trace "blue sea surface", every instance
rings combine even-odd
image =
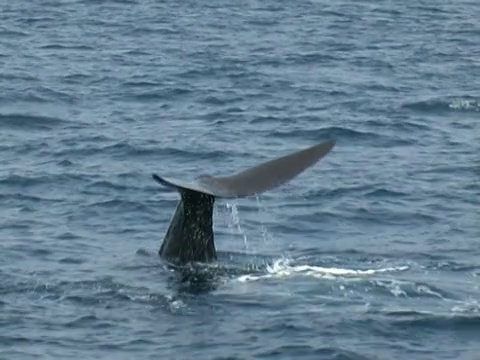
[[[295,1],[277,0],[187,1],[157,0],[3,0],[0,7],[0,359],[50,359],[480,359],[480,2],[475,0],[399,1],[383,0]],[[284,186],[256,197],[216,201],[214,224],[219,260],[187,269],[172,269],[157,253],[180,196],[152,181],[151,173],[191,180],[201,174],[224,175],[332,138],[337,145],[321,162]]]

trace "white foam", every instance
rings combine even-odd
[[[448,104],[450,108],[456,110],[469,110],[480,111],[480,103],[476,101],[472,100],[455,99],[452,103]]]
[[[404,271],[408,269],[408,266],[389,267],[385,268],[360,270],[361,269],[331,268],[308,265],[290,265],[290,261],[287,259],[279,259],[270,266],[267,266],[267,273],[260,275],[247,274],[239,277],[237,280],[241,282],[253,281],[271,278],[282,278],[296,276],[308,276],[316,278],[325,278],[348,277],[363,277],[370,276],[382,273]]]
[[[443,297],[440,293],[436,292],[425,285],[420,285],[416,287],[417,292],[419,293],[423,293],[429,295],[435,296],[441,299],[443,299]]]
[[[458,305],[453,306],[451,310],[453,313],[470,314],[476,314],[480,313],[480,303],[478,300],[470,299],[469,300],[458,304]]]
[[[186,309],[187,307],[185,303],[181,300],[174,300],[169,303],[169,307],[170,311],[175,312],[180,311],[178,310]]]

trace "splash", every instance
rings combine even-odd
[[[247,237],[245,232],[242,228],[240,224],[240,219],[238,209],[236,205],[237,204],[232,204],[228,203],[227,202],[226,207],[230,215],[230,220],[227,225],[230,229],[234,229],[238,234],[242,235],[245,249],[249,249],[248,244]]]
[[[385,268],[360,270],[341,268],[331,268],[308,265],[291,265],[290,260],[288,259],[279,259],[271,265],[267,266],[267,274],[257,275],[249,274],[241,276],[236,280],[241,282],[254,281],[272,278],[284,278],[296,276],[305,276],[319,278],[333,279],[339,277],[347,278],[348,277],[352,278],[365,277],[383,273],[392,272],[404,271],[408,269],[408,266],[389,267]]]
[[[262,222],[261,224],[261,228],[260,228],[262,236],[263,242],[265,243],[273,241],[273,237],[266,227]],[[259,219],[262,219],[263,212],[265,211],[265,207],[263,205],[259,196],[257,194],[256,199],[257,207],[258,211]]]

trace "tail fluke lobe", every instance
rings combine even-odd
[[[202,182],[222,189],[230,197],[244,197],[260,193],[271,190],[284,184],[291,180],[316,163],[329,152],[334,147],[334,142],[326,142],[271,160],[250,168],[228,177],[206,177],[201,179]]]
[[[300,174],[308,168],[312,166],[332,150],[335,144],[333,141],[328,141],[266,162],[237,173],[231,176],[219,177],[204,175],[189,183],[174,179],[161,177],[155,174],[152,175],[154,179],[162,185],[180,190],[191,190],[222,198],[234,198],[245,197],[271,190],[286,183]]]

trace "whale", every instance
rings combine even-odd
[[[158,252],[159,256],[174,264],[181,265],[189,263],[207,263],[217,260],[217,254],[214,241],[213,218],[213,212],[216,199],[228,199],[243,198],[267,192],[287,183],[314,165],[332,150],[335,144],[334,140],[328,140],[264,162],[228,176],[221,176],[201,175],[191,181],[186,181],[152,174],[153,179],[163,186],[177,191],[180,196],[177,206]]]

